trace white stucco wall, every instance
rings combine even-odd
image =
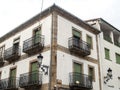
[[[115,45],[113,44],[115,43],[111,43],[105,40],[104,40],[103,36],[103,32],[101,32],[98,37],[99,44],[98,42],[99,48],[100,63],[101,73],[101,80],[102,90],[120,90],[120,80],[118,78],[120,75],[120,71],[119,73],[120,69],[120,64],[117,64],[116,62],[116,58],[115,53],[116,53],[120,54],[120,47],[118,47]],[[104,78],[107,74],[107,70],[110,68],[112,69],[112,73],[113,77],[112,78],[114,79],[109,80],[106,85],[105,83],[104,85]],[[104,48],[106,48],[110,50],[110,60],[105,59],[105,53]],[[99,28],[100,26],[98,22],[96,22],[96,27]],[[111,35],[113,39],[113,34],[111,31]]]
[[[95,70],[95,83],[93,80],[93,89],[91,90],[99,90],[99,80],[98,69],[98,65],[94,63],[87,61],[81,58],[76,57],[66,53],[59,51],[57,51],[57,79],[62,80],[62,84],[67,85],[69,85],[69,73],[72,72],[73,72],[73,62],[82,63],[83,67],[83,74],[89,75],[88,74],[88,65],[93,66]]]
[[[16,38],[20,37],[20,43],[19,41],[21,48],[21,55],[26,54],[22,52],[23,46],[23,41],[28,39],[32,37],[33,33],[33,30],[40,25],[41,25],[42,35],[44,35],[45,41],[44,39],[45,43],[44,46],[50,45],[51,39],[51,21],[52,15],[49,15],[49,16],[43,19],[39,22],[37,22],[34,24],[28,27],[21,31],[22,32],[17,33],[11,37],[1,43],[0,42],[0,46],[5,45],[5,49],[7,49],[13,46],[13,40]],[[9,72],[11,67],[15,67],[16,65],[17,69],[16,77],[20,77],[20,73],[21,74],[29,72],[30,62],[32,60],[36,59],[38,54],[27,58],[26,59],[15,62],[14,64],[12,63],[6,66],[0,68],[0,72],[2,72],[1,79],[4,79],[9,77]],[[43,63],[44,65],[48,65],[49,67],[50,63],[50,50],[48,51],[42,53],[42,54],[44,58],[43,59]],[[48,83],[49,81],[49,75],[44,75],[43,73],[43,83]]]
[[[24,41],[32,37],[33,35],[33,30],[40,25],[41,25],[41,30],[42,30],[41,34],[44,35],[45,41],[44,39],[45,43],[45,47],[46,45],[50,45],[51,37],[51,22],[52,18],[51,20],[52,16],[53,15],[49,15],[49,16],[43,19],[39,22],[37,22],[34,24],[26,28],[20,32],[18,33],[6,40],[1,43],[0,42],[0,47],[3,45],[5,45],[5,49],[12,47],[14,39],[20,37],[20,43],[19,41],[21,48],[21,52],[22,56],[24,53],[22,52],[23,46],[23,41]]]
[[[2,75],[1,79],[4,79],[9,77],[9,74],[10,68],[16,67],[16,77],[18,77],[19,79],[20,75],[21,74],[22,74],[30,72],[29,70],[30,68],[30,63],[32,60],[36,60],[38,55],[38,54],[31,57],[25,59],[14,63],[13,65],[13,63],[9,65],[5,66],[2,68],[0,68],[0,71],[2,71],[2,73],[1,77]],[[50,51],[46,51],[48,52],[43,52],[42,54],[44,58],[43,59],[43,63],[44,65],[48,65],[49,67],[50,63]],[[43,72],[43,76],[42,80],[43,78],[43,83],[48,83],[49,81],[49,75],[44,75],[44,74]]]
[[[91,49],[91,55],[88,55],[91,57],[95,59],[98,59],[97,56],[96,39],[96,38],[95,34],[94,34],[90,32],[88,31],[90,30],[87,30],[75,24],[64,18],[60,16],[58,16],[58,44],[63,46],[67,48],[68,48],[68,40],[71,36],[72,38],[72,27],[76,28],[77,29],[82,32],[82,40],[85,41],[86,41],[86,35],[88,35],[92,37],[93,45],[93,49]]]

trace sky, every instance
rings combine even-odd
[[[57,5],[69,12],[81,19],[83,20],[87,20],[97,18],[102,18],[115,27],[120,30],[120,0],[43,0],[43,8],[42,5],[42,0],[0,0],[0,37],[1,37],[5,34],[12,30],[16,27],[28,20],[37,14],[41,12],[41,6],[43,10],[49,7],[55,3]]]

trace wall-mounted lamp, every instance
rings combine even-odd
[[[38,65],[44,73],[46,75],[48,75],[48,70],[49,66],[46,65],[42,65],[42,63],[43,57],[40,53],[39,56],[37,56]]]
[[[104,81],[105,85],[111,78],[112,80],[112,70],[109,68],[107,71],[107,76],[104,77]]]

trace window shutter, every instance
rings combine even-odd
[[[105,58],[109,60],[110,58],[109,53],[109,49],[106,49],[105,47]]]
[[[80,32],[77,31],[73,29],[73,36],[80,38],[81,36]]]
[[[74,63],[74,72],[81,73],[82,73],[82,65],[77,63]]]
[[[120,55],[116,53],[116,62],[120,64]]]
[[[31,71],[37,71],[38,69],[38,67],[37,62],[33,62],[31,66]]]
[[[16,77],[16,67],[15,69],[11,69],[10,73],[10,77]]]
[[[90,46],[91,49],[92,47],[92,38],[89,36],[87,36],[87,42]]]

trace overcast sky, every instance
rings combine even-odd
[[[94,18],[102,18],[117,28],[120,29],[120,0],[43,0],[44,1],[43,6],[43,10],[50,6],[54,4],[54,3],[62,8],[78,17],[83,20],[86,20]],[[16,27],[29,19],[37,14],[41,11],[41,4],[42,0],[4,0],[0,0],[0,37],[2,36]]]

